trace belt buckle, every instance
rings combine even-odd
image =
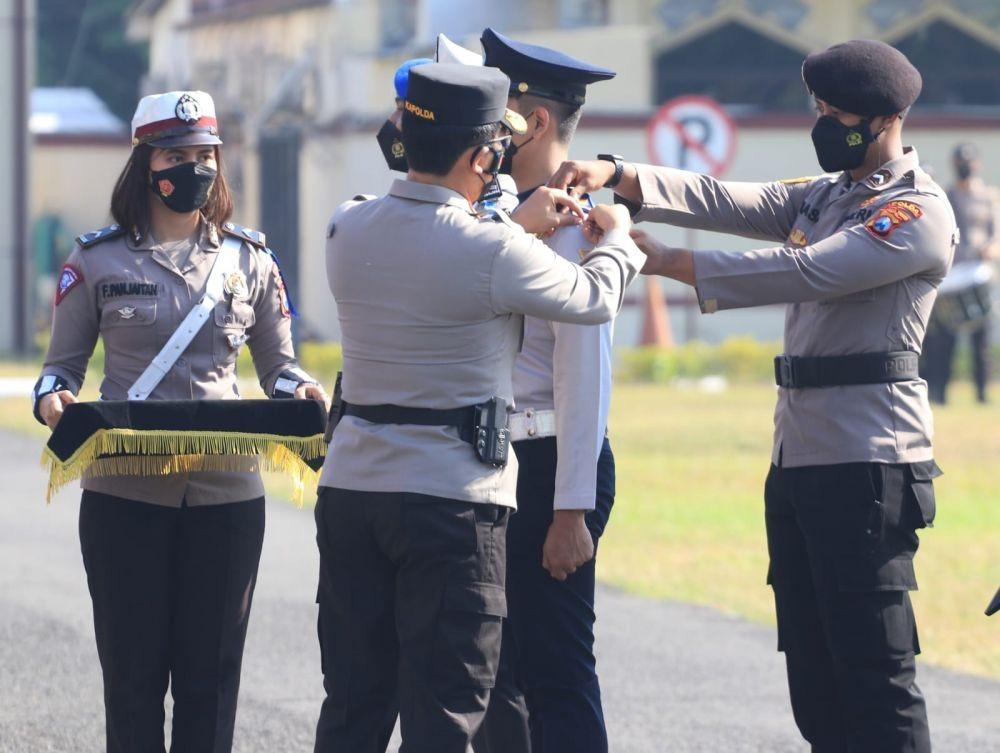
[[[794,365],[791,357],[787,355],[780,355],[775,358],[775,374],[777,385],[780,387],[790,388],[794,386],[795,382],[794,375]]]

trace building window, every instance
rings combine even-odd
[[[666,50],[655,59],[655,99],[660,103],[682,94],[702,94],[728,105],[745,105],[760,111],[803,111],[808,105],[809,99],[800,74],[804,53],[786,46],[739,23],[729,22],[679,46]]]
[[[949,23],[938,20],[894,42],[894,46],[905,54],[921,73],[923,80],[922,92],[916,107],[981,106],[1000,107],[1000,50],[975,39]]]

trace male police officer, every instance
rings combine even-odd
[[[908,591],[916,588],[912,559],[918,544],[916,532],[934,518],[932,427],[926,385],[916,374],[917,356],[938,285],[950,266],[956,235],[954,217],[943,191],[921,170],[916,152],[901,142],[901,119],[920,92],[921,76],[900,52],[878,41],[851,41],[807,57],[802,74],[820,112],[812,135],[821,167],[837,174],[788,183],[724,183],[685,171],[628,165],[619,170],[603,161],[565,164],[551,183],[585,190],[610,182],[623,200],[635,203],[640,218],[776,241],[780,246],[742,253],[669,249],[644,236],[640,242],[651,255],[647,270],[695,285],[703,312],[786,302],[785,354],[775,361],[779,391],[774,452],[765,491],[766,520],[780,649],[785,652],[794,714],[802,735],[821,753],[928,753],[930,744],[924,700],[914,681],[918,642]]]
[[[411,171],[381,199],[348,202],[337,210],[329,227],[328,274],[343,333],[343,397],[322,478],[316,513],[321,564],[319,628],[327,695],[318,724],[316,751],[384,751],[398,711],[406,750],[413,753],[465,753],[482,719],[496,674],[505,604],[506,517],[515,503],[516,459],[506,462],[507,418],[514,358],[521,339],[523,313],[560,321],[596,324],[610,319],[619,310],[626,285],[634,278],[645,259],[628,236],[629,214],[623,207],[596,207],[586,225],[597,245],[580,266],[569,263],[511,222],[480,221],[471,208],[499,167],[510,132],[524,133],[524,119],[506,108],[509,80],[496,69],[447,64],[427,64],[411,69],[403,118],[403,143]]]
[[[989,379],[991,333],[990,320],[990,282],[993,272],[988,264],[1000,255],[1000,190],[985,183],[980,175],[981,163],[977,149],[972,143],[957,145],[953,155],[953,164],[957,180],[948,191],[948,197],[954,210],[960,233],[959,245],[956,250],[951,281],[968,280],[968,286],[953,293],[953,301],[972,294],[975,304],[966,310],[966,306],[946,307],[948,300],[942,292],[927,332],[923,349],[924,372],[931,401],[944,404],[951,376],[955,347],[963,329],[969,332],[972,372],[978,402],[986,403]]]
[[[518,686],[523,687],[530,719],[530,749],[536,753],[606,753],[608,745],[594,654],[595,545],[607,522],[614,499],[614,460],[606,435],[611,385],[611,323],[590,326],[552,322],[527,316],[523,346],[515,364],[513,386],[517,411],[512,417],[512,438],[520,466],[517,491],[518,512],[508,524],[508,611],[500,673],[476,747],[479,753],[527,752],[529,733]],[[489,28],[481,35],[486,65],[497,67],[511,78],[509,106],[526,118],[527,133],[514,137],[503,166],[517,184],[520,201],[527,201],[567,157],[589,84],[613,78],[614,71],[593,66],[556,51],[512,40]],[[574,262],[589,245],[579,227],[562,227],[546,240],[548,247]]]

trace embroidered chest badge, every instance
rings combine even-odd
[[[230,273],[226,276],[224,284],[225,292],[232,296],[235,300],[243,300],[249,297],[249,291],[247,279],[243,272],[238,270]]]
[[[61,269],[57,285],[55,300],[55,305],[59,305],[72,289],[84,280],[82,273],[77,268],[70,264],[65,264]]]
[[[894,230],[906,223],[919,218],[923,215],[923,211],[917,204],[907,201],[892,201],[879,209],[877,213],[866,222],[864,226],[874,236],[883,239],[888,238]]]
[[[136,314],[136,310],[135,307],[129,306],[123,306],[117,310],[118,313],[121,319],[125,319],[126,320],[134,318]]]

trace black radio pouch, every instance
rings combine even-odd
[[[506,401],[498,397],[493,397],[488,401],[476,406],[476,417],[474,429],[473,447],[477,459],[485,464],[498,468],[504,468],[508,462],[509,442],[509,420]]]

